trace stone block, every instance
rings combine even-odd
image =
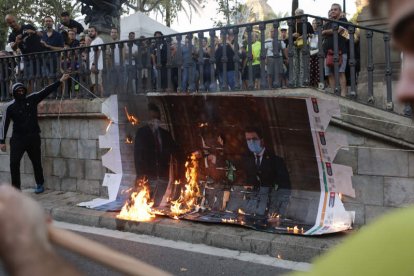
[[[35,188],[36,184],[36,182],[33,174],[29,174],[21,173],[20,176],[21,184],[21,188],[24,189],[28,188],[31,189]]]
[[[102,165],[102,161],[98,160],[85,160],[85,178],[91,180],[103,180],[104,174],[104,169]]]
[[[75,139],[79,139],[80,137],[80,126],[83,122],[83,120],[75,119],[71,119],[68,121],[67,128],[69,132],[66,138]]]
[[[366,224],[365,223],[365,206],[364,204],[356,203],[351,203],[343,202],[344,206],[347,211],[355,211],[355,214],[354,225],[358,225],[358,226]]]
[[[250,244],[250,252],[262,255],[269,255],[270,253],[271,246],[271,242],[275,237],[275,235],[271,233],[256,232],[252,232],[250,235],[242,237],[242,240],[247,243]]]
[[[338,133],[346,136],[349,145],[363,145],[365,142],[365,137],[362,136],[358,134],[345,130],[335,126],[329,125],[327,129],[327,132],[336,133]]]
[[[88,120],[88,139],[98,139],[99,137],[99,135],[103,135],[106,133],[106,129],[109,123],[109,120],[103,119],[97,119],[93,120]]]
[[[64,191],[75,192],[77,189],[77,179],[75,178],[63,178],[62,181],[61,186],[61,190]]]
[[[69,177],[81,179],[85,178],[85,160],[73,159],[68,159],[67,161],[69,173],[68,172]]]
[[[414,153],[410,153],[409,156],[409,177],[414,177]]]
[[[414,203],[414,178],[398,178],[384,177],[384,205],[394,207],[403,207]]]
[[[5,183],[11,183],[11,176],[9,172],[0,172],[0,184]]]
[[[377,149],[358,149],[358,174],[367,175],[389,176],[393,176],[408,177],[408,152],[392,151]]]
[[[344,165],[351,167],[354,172],[357,172],[358,166],[358,158],[357,149],[355,148],[350,148],[347,150],[339,150],[334,160],[334,163]]]
[[[78,147],[77,149],[78,144],[78,140],[70,139],[62,139],[61,142],[61,157],[66,158],[70,158],[77,159],[78,155]]]
[[[99,196],[101,183],[100,181],[94,180],[77,179],[77,191],[80,192],[91,195],[94,195]]]
[[[81,159],[97,159],[97,140],[78,140],[78,158]]]
[[[51,213],[54,220],[83,225],[95,227],[99,226],[99,218],[102,213],[94,210],[78,207],[79,208],[67,207],[54,207]]]
[[[250,234],[250,230],[245,229],[240,227],[234,227],[223,226],[219,227],[216,227],[210,230],[207,234],[205,244],[216,247],[225,248],[242,251],[250,251],[250,241],[248,240],[245,241],[241,238]]]
[[[45,156],[50,157],[59,157],[60,155],[60,139],[45,139]]]
[[[53,161],[53,174],[51,175],[55,176],[64,177],[68,175],[68,171],[66,159],[58,158],[54,158]]]
[[[366,205],[365,208],[365,222],[366,224],[370,223],[379,217],[391,211],[395,210],[395,208],[390,207],[378,206],[374,206]]]
[[[84,120],[83,119],[79,125],[80,133],[79,132],[80,139],[88,139],[89,137],[89,120],[85,120],[87,119]]]
[[[8,155],[0,155],[0,172],[10,172],[10,156]]]
[[[354,175],[352,178],[352,183],[355,190],[356,197],[352,198],[345,195],[342,201],[352,203],[359,203],[373,205],[377,205],[382,206],[384,203],[384,177],[371,176],[359,175]]]
[[[56,191],[60,191],[61,190],[61,186],[62,178],[54,176],[46,176],[45,179],[45,188]]]
[[[42,163],[43,171],[45,176],[49,176],[53,175],[53,158],[49,157],[43,157],[42,159]]]

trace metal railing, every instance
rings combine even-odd
[[[341,97],[340,79],[341,55],[339,41],[341,35],[347,34],[347,48],[348,52],[347,71],[348,93],[344,96],[367,103],[384,101],[376,106],[392,111],[392,66],[389,33],[382,31],[310,15],[297,16],[258,22],[141,39],[114,42],[91,47],[70,48],[60,51],[36,53],[28,55],[0,57],[0,101],[9,100],[11,83],[15,81],[25,82],[33,91],[39,89],[52,80],[57,79],[62,72],[72,72],[72,77],[61,91],[57,92],[53,97],[78,98],[92,96],[86,91],[90,89],[99,96],[98,84],[102,83],[104,97],[110,94],[125,93],[136,94],[150,92],[203,92],[275,89],[287,87],[314,87],[328,92],[325,72],[326,51],[322,34],[324,24],[331,21],[333,33],[333,70],[334,88],[331,92]],[[301,47],[294,44],[293,29],[301,29],[303,38],[310,38],[306,22],[311,18],[316,20],[317,45],[311,45],[311,39],[304,39]],[[374,73],[382,74],[382,80],[385,84],[383,99],[376,99],[374,92]],[[384,69],[379,72],[375,67],[374,46],[376,51],[381,48],[384,55],[381,59]],[[90,63],[98,64],[101,57],[102,67],[99,74],[91,72]],[[281,26],[288,26],[286,42],[281,40]],[[366,91],[359,88],[362,82],[366,84]],[[274,30],[269,37],[267,31]],[[367,55],[357,56],[363,51]],[[93,52],[94,60],[89,61]],[[384,41],[378,45],[378,39]],[[358,65],[365,62],[365,66]],[[361,75],[366,76],[363,81]]]

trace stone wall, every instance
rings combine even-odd
[[[55,190],[80,192],[93,195],[104,196],[108,193],[102,186],[102,182],[105,171],[102,165],[101,158],[102,152],[98,145],[98,136],[104,134],[108,121],[101,113],[101,102],[98,100],[91,101],[87,100],[72,101],[64,101],[60,106],[59,102],[51,101],[45,101],[39,107],[39,123],[41,128],[42,148],[42,157],[46,188]],[[21,180],[22,188],[34,188],[35,184],[31,162],[25,153],[21,163]],[[7,140],[8,151],[5,153],[0,153],[0,182],[10,182],[9,153],[9,144]],[[12,123],[8,132],[8,137],[10,137],[12,132]]]
[[[385,142],[365,136],[347,131],[336,126],[331,125],[327,130],[332,132],[344,134],[348,137],[348,141],[350,146],[349,150],[340,150],[334,162],[352,167],[354,175],[352,179],[353,184],[356,194],[356,198],[343,196],[343,200],[346,210],[356,210],[355,225],[362,225],[368,223],[374,218],[396,207],[402,207],[414,203],[414,153],[398,150],[402,148]],[[385,150],[385,148],[395,150]],[[355,146],[359,148],[351,148]]]

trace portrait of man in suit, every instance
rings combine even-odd
[[[170,180],[171,162],[177,157],[178,147],[171,135],[170,132],[162,127],[161,115],[159,107],[153,103],[149,103],[148,108],[150,119],[146,124],[138,129],[135,136],[134,151],[134,155],[135,167],[137,179],[147,178],[150,185],[152,196],[154,199],[154,206],[158,206],[161,202],[165,194]]]
[[[263,187],[273,188],[277,190],[283,189],[287,190],[291,189],[289,174],[283,159],[275,154],[270,148],[266,147],[263,137],[262,131],[258,128],[252,127],[245,128],[245,138],[249,152],[245,162],[246,174],[246,184],[253,187],[256,191]]]

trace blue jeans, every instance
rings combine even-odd
[[[181,88],[182,92],[186,92],[188,86],[188,90],[193,91],[195,90],[195,78],[196,70],[195,66],[189,67],[185,67],[187,66],[183,67],[182,75],[182,79]],[[192,70],[192,71],[191,80],[190,78],[190,70]]]
[[[234,90],[235,86],[235,72],[234,70],[232,71],[227,71],[227,84],[230,89],[230,90]],[[223,80],[223,72],[220,72],[219,75],[219,79],[220,85],[222,85],[224,81]]]

